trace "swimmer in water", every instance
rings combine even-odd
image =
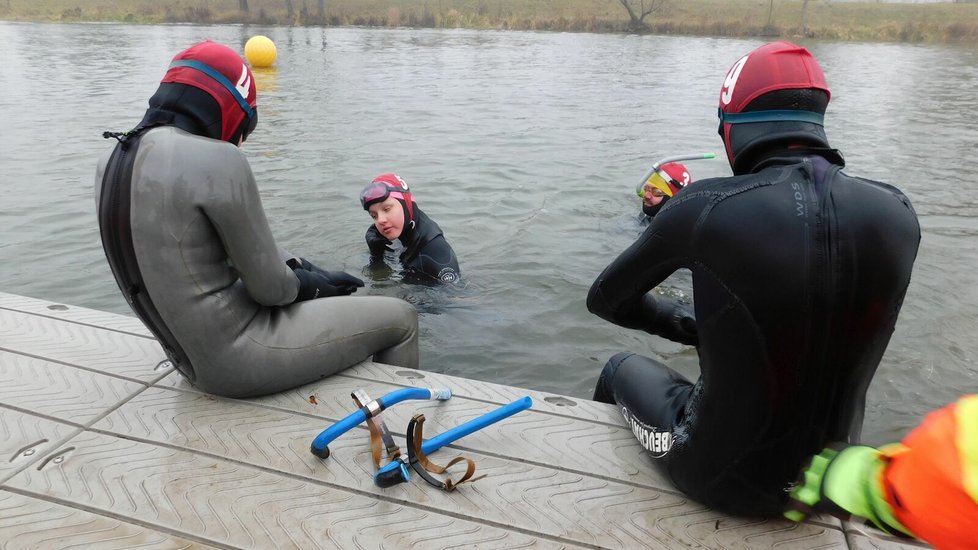
[[[662,165],[644,182],[638,187],[637,192],[642,201],[642,212],[646,222],[651,220],[667,202],[684,188],[692,183],[692,179],[686,166],[677,162],[671,162]]]
[[[406,281],[428,283],[459,283],[460,270],[455,252],[445,238],[439,226],[420,209],[405,181],[395,174],[389,173],[376,177],[360,194],[361,205],[370,215],[374,222],[367,230],[365,237],[373,262],[382,262],[386,252],[394,252],[390,245],[398,239],[403,247],[399,257]]]

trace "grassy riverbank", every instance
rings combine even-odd
[[[252,23],[294,25],[364,26],[543,30],[579,32],[635,32],[626,11],[618,0],[246,0],[248,12],[241,10],[242,0],[0,0],[0,19],[49,22],[110,21],[137,23]],[[922,42],[957,42],[978,44],[978,2],[935,4],[809,1],[803,22],[803,0],[666,0],[662,9],[645,18],[641,32],[714,36],[757,36],[795,38],[801,36],[832,40]]]

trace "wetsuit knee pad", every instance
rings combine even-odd
[[[628,411],[629,421],[633,418],[642,424],[662,430],[671,430],[677,425],[694,386],[692,382],[676,371],[654,359],[632,353],[619,353],[612,357],[605,366],[595,391],[596,400],[618,404]]]
[[[611,388],[611,381],[614,379],[616,371],[622,361],[635,354],[630,352],[620,352],[610,358],[603,368],[598,380],[596,384],[592,400],[604,403],[613,404],[615,403],[613,392]]]

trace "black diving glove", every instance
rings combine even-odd
[[[642,301],[642,313],[647,322],[644,329],[648,332],[685,345],[698,345],[698,337],[696,321],[694,316],[688,305],[682,303],[677,300],[664,297],[654,297],[650,294],[646,294]]]
[[[352,283],[343,283],[335,284],[323,274],[303,269],[298,269],[294,271],[299,281],[299,289],[295,302],[310,300],[323,297],[338,296],[348,295],[356,291],[356,288],[363,285],[362,281],[342,272],[333,272],[333,274],[340,274],[354,281],[360,282],[359,285]]]
[[[303,258],[290,259],[287,263],[293,270],[300,282],[299,294],[296,301],[302,301],[321,297],[347,295],[351,294],[364,285],[362,280],[342,271],[327,271],[320,268]]]
[[[323,271],[322,274],[326,277],[330,284],[340,289],[344,295],[352,294],[360,287],[364,287],[364,283],[361,279],[342,271]]]
[[[385,252],[390,252],[394,251],[391,247],[392,242],[383,236],[377,229],[375,225],[371,224],[366,233],[365,238],[368,247],[370,251],[371,256],[383,256]]]

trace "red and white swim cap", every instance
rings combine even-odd
[[[392,196],[393,197],[400,200],[405,206],[407,214],[407,223],[413,222],[413,208],[414,198],[406,182],[397,175],[393,173],[386,173],[376,177],[368,186],[366,186],[361,192],[360,198],[362,207],[366,210],[374,203],[381,202]]]
[[[753,100],[762,95],[776,90],[810,88],[820,89],[830,96],[830,92],[821,68],[816,60],[806,48],[784,41],[779,41],[764,45],[745,55],[735,62],[728,72],[720,90],[719,107],[722,113],[740,113]]]
[[[799,142],[822,146],[828,145],[823,132],[825,110],[831,95],[819,64],[806,48],[784,41],[778,41],[761,46],[737,60],[728,71],[720,90],[718,113],[720,121],[719,132],[724,142],[728,159],[736,174],[749,167],[749,158],[760,150],[780,142]],[[777,123],[772,125],[755,125],[755,123]]]
[[[216,100],[220,107],[222,115],[221,120],[222,126],[221,139],[236,144],[246,138],[254,128],[257,122],[257,94],[255,81],[252,72],[240,55],[228,47],[208,40],[197,44],[177,54],[173,59],[170,66],[161,83],[178,83],[192,86],[204,90]]]

